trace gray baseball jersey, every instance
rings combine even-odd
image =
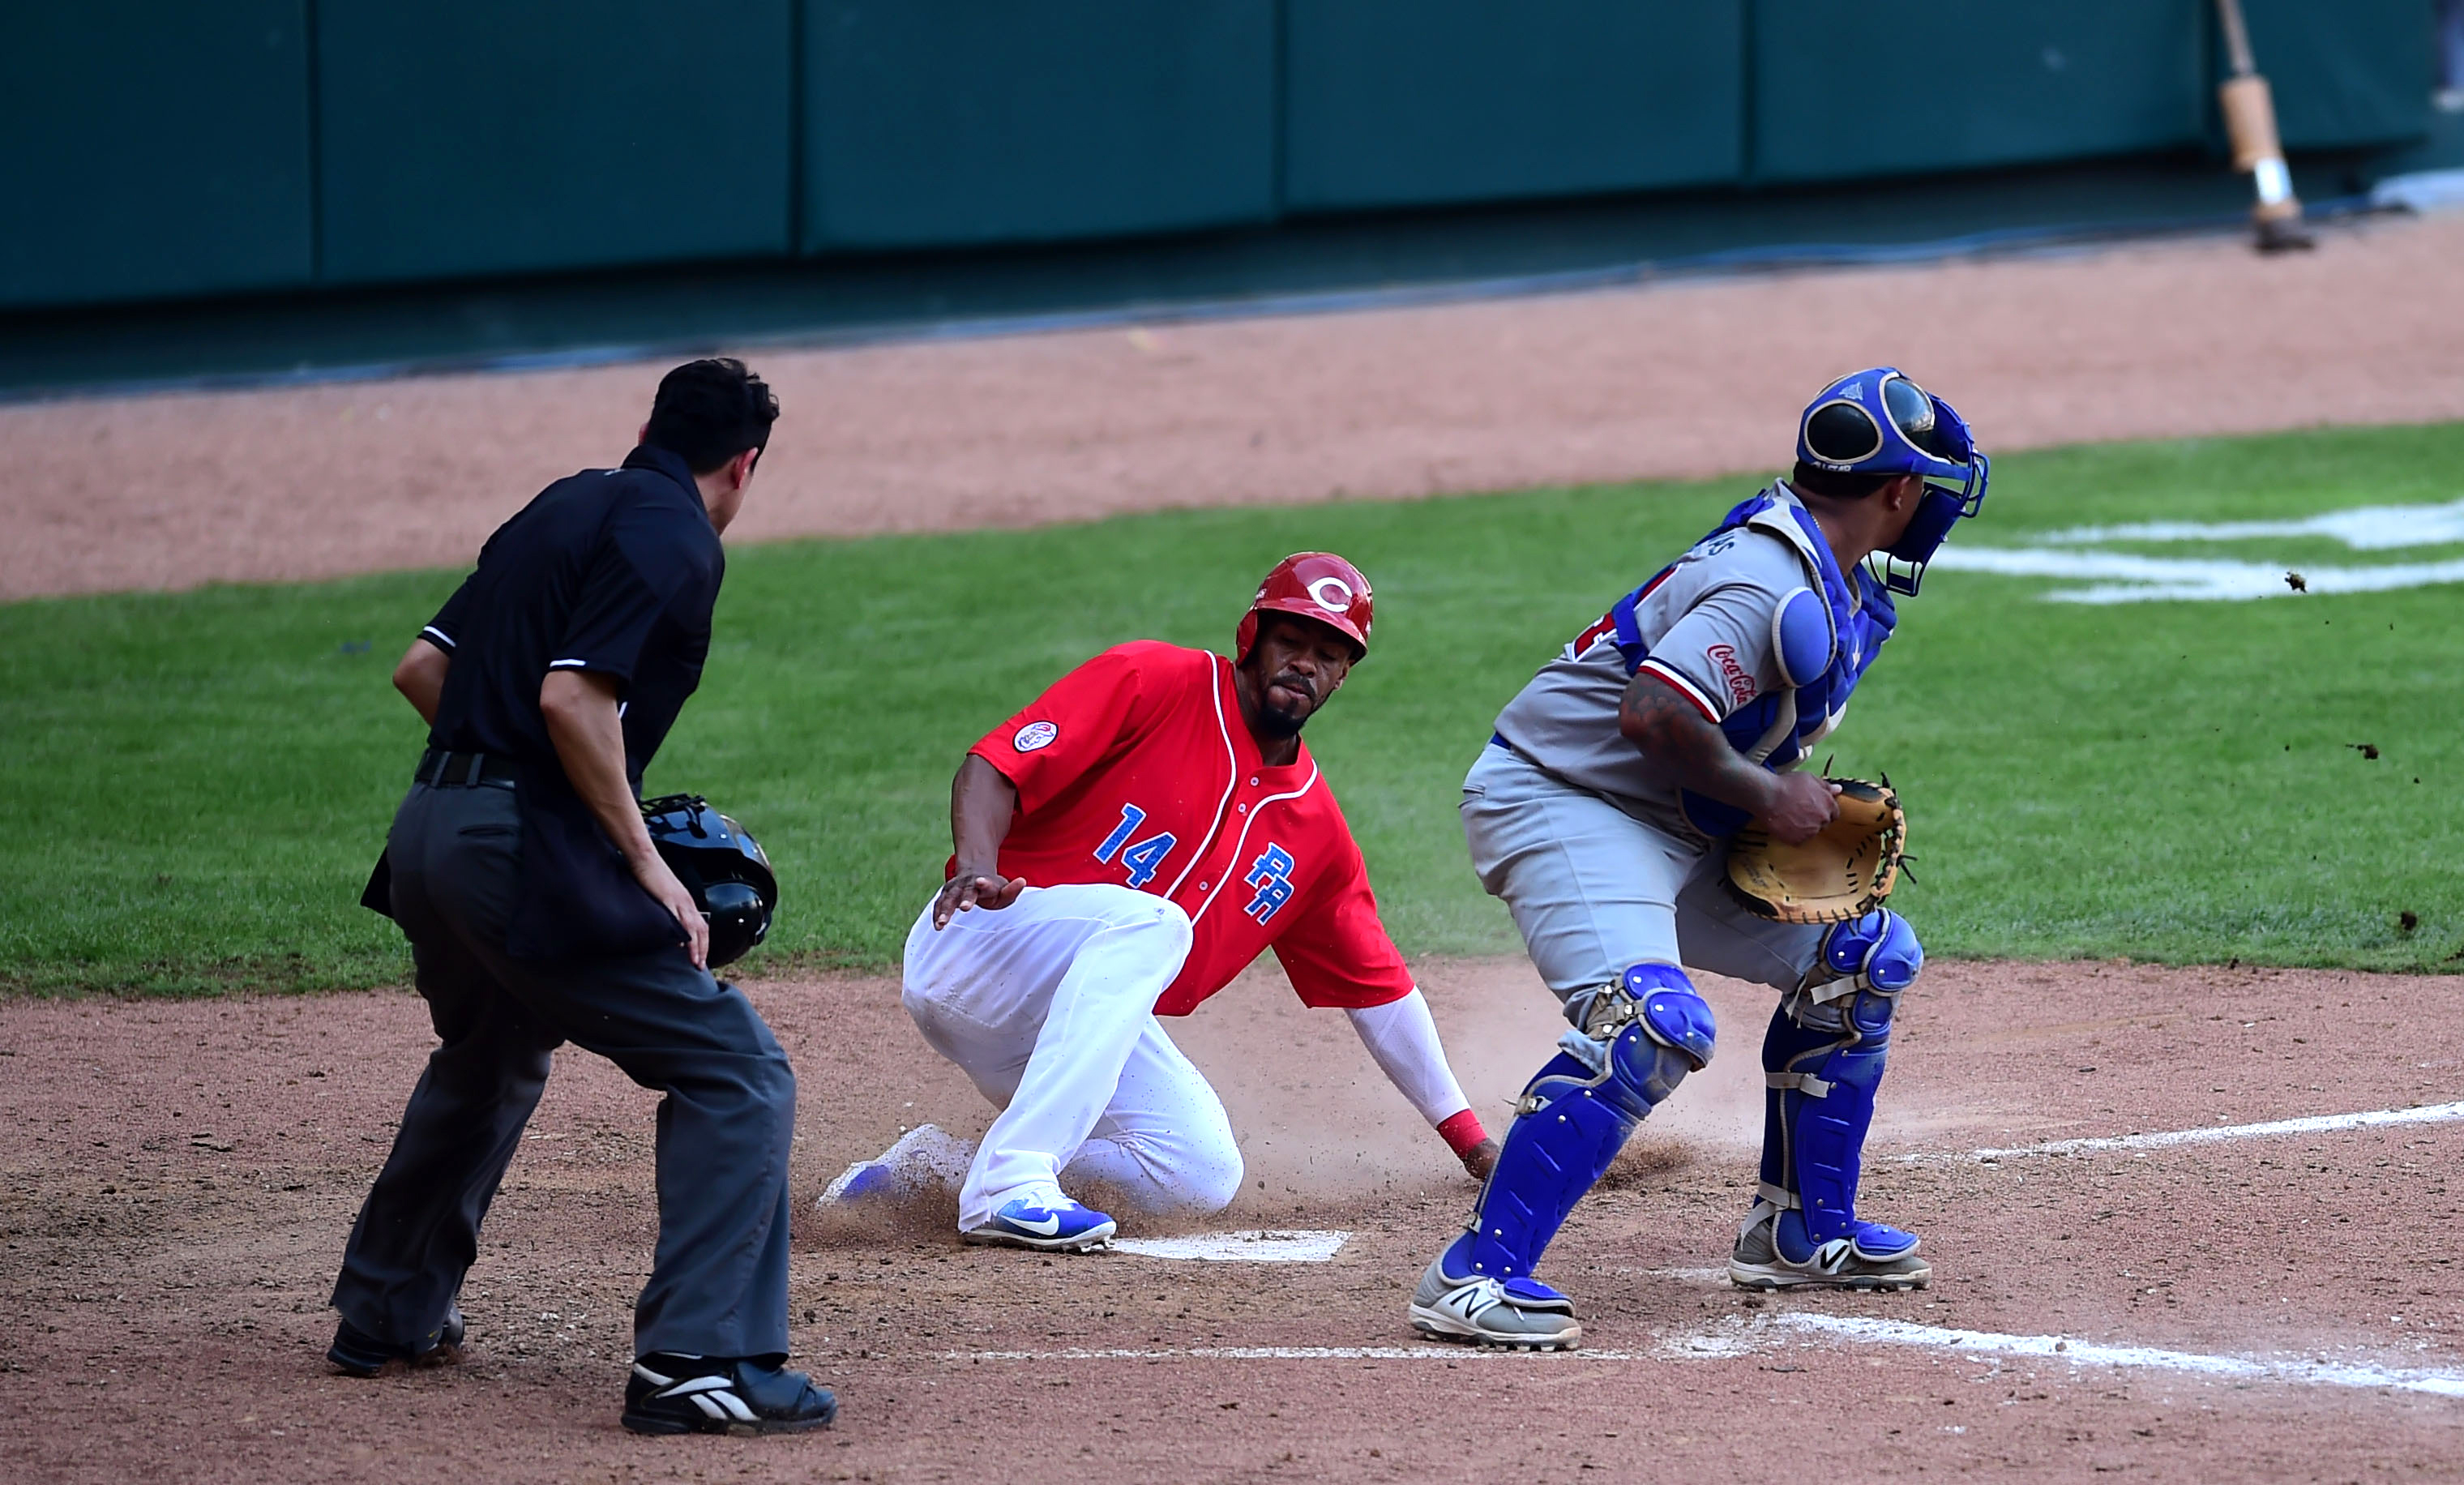
[[[1633,633],[1647,655],[1641,665],[1671,684],[1715,723],[1786,683],[1775,652],[1775,616],[1784,598],[1794,589],[1820,586],[1820,563],[1792,521],[1717,531],[1691,548],[1632,598]],[[1534,676],[1495,720],[1496,735],[1547,772],[1578,788],[1597,793],[1634,817],[1683,839],[1702,840],[1680,809],[1678,789],[1618,732],[1618,706],[1631,676],[1613,613],[1590,626]],[[1791,505],[1798,503],[1785,483],[1774,483],[1770,494]]]

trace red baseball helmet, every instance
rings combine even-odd
[[[1235,659],[1244,659],[1256,639],[1262,611],[1287,612],[1320,622],[1351,639],[1356,650],[1355,660],[1366,654],[1374,614],[1374,596],[1368,580],[1353,564],[1336,554],[1306,551],[1284,558],[1263,579],[1249,610],[1237,628]]]

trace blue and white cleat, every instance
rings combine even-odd
[[[1048,1252],[1089,1252],[1106,1247],[1117,1230],[1111,1217],[1064,1197],[1056,1207],[1035,1207],[1029,1198],[1017,1198],[1003,1206],[982,1226],[962,1231],[963,1240],[971,1244],[1001,1245]]]

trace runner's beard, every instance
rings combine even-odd
[[[1315,707],[1314,702],[1296,710],[1277,706],[1271,698],[1273,690],[1278,687],[1293,694],[1309,695],[1307,685],[1293,680],[1279,678],[1259,689],[1257,706],[1257,725],[1259,730],[1277,740],[1298,737]]]

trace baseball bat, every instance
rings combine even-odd
[[[2219,98],[2229,134],[2234,169],[2253,175],[2256,198],[2253,213],[2257,247],[2263,252],[2310,247],[2313,241],[2301,227],[2302,208],[2294,190],[2281,148],[2269,83],[2257,71],[2239,0],[2216,0],[2232,74],[2219,86]]]

